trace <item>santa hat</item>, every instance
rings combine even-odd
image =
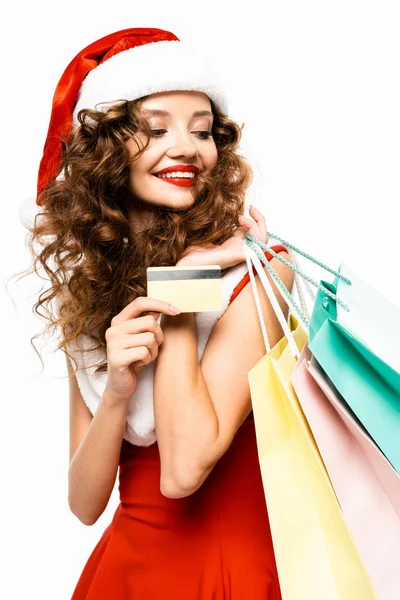
[[[204,49],[199,49],[187,42],[181,42],[172,32],[151,28],[135,28],[122,30],[106,36],[84,48],[70,63],[59,80],[54,95],[48,132],[39,169],[37,185],[37,196],[23,201],[19,207],[19,219],[28,230],[33,228],[35,215],[41,213],[39,195],[50,181],[61,176],[61,137],[67,137],[72,130],[78,127],[77,114],[83,108],[106,110],[110,104],[123,100],[134,100],[153,93],[176,90],[188,90],[205,92],[222,112],[227,112],[227,100],[225,91],[218,74],[214,71],[212,65],[204,56]]]

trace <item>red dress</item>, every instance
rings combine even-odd
[[[281,596],[259,464],[253,416],[252,411],[238,430],[230,446],[198,490],[188,497],[176,499],[165,498],[160,491],[160,457],[157,443],[147,447],[133,445],[123,439],[120,458],[119,481],[120,502],[111,523],[106,529],[85,565],[71,600],[281,600]],[[230,301],[234,299],[250,278],[248,273],[233,291]]]

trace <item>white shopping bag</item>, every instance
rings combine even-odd
[[[351,286],[339,279],[337,287],[337,296],[349,307],[350,312],[337,303],[337,321],[362,342],[374,353],[393,369],[400,373],[400,307],[379,292],[375,288],[360,277],[356,270],[345,263],[341,264],[340,273],[351,281]]]

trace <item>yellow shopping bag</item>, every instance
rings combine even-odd
[[[377,596],[352,539],[310,430],[290,381],[296,361],[285,337],[257,363],[248,373],[253,409],[260,465],[262,476],[283,600],[377,600]],[[290,329],[300,352],[307,341],[307,334],[291,314],[289,321]]]

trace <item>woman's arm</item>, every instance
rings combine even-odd
[[[206,450],[215,444],[218,436],[218,422],[215,410],[202,376],[198,359],[198,344],[194,313],[182,313],[173,317],[162,315],[161,325],[164,335],[155,364],[154,387],[154,409],[156,430],[161,462],[161,475],[160,490],[167,497],[182,497],[193,492],[193,481],[198,481],[200,473],[204,473]]]
[[[68,502],[71,510],[81,522],[87,525],[93,525],[104,511],[107,505],[114,486],[119,464],[120,454],[125,424],[128,401],[114,397],[106,390],[93,417],[85,403],[80,392],[69,358],[66,356],[68,371],[70,377],[70,461],[68,473]]]
[[[183,313],[175,317],[165,317],[162,324],[164,336],[156,361],[154,387],[154,406],[157,437],[161,460],[161,492],[168,497],[175,498],[188,496],[199,488],[221,456],[226,452],[237,430],[252,409],[247,373],[266,353],[250,282],[248,283],[214,326],[200,364],[198,358],[197,335],[193,313]],[[275,345],[283,335],[282,330],[259,278],[255,275],[264,317],[271,345]],[[293,284],[293,271],[276,259],[272,259],[270,264],[289,290]],[[287,307],[266,268],[266,273],[283,310],[287,315]],[[289,255],[284,251],[281,255],[290,260]]]

